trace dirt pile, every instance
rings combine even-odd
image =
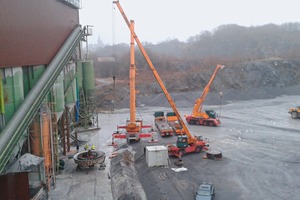
[[[130,146],[124,144],[118,151],[119,153],[117,157],[113,158],[111,163],[112,185],[113,195],[114,199],[134,199],[138,200],[143,199],[177,200],[186,199],[192,199],[195,192],[193,189],[197,187],[192,181],[187,181],[182,178],[187,175],[183,173],[177,173],[171,170],[170,167],[157,167],[149,168],[145,161],[145,153],[144,149],[145,145],[141,140],[140,142],[131,144]],[[189,197],[179,191],[188,191]],[[177,194],[175,195],[169,195],[171,194]]]
[[[300,94],[299,86],[300,84],[300,60],[285,60],[272,58],[274,59],[257,60],[241,63],[226,67],[219,71],[211,87],[211,89],[204,103],[214,105],[225,104],[232,101],[255,99],[267,99],[282,95],[296,95]],[[162,78],[166,87],[170,93],[178,108],[179,107],[192,107],[194,103],[195,99],[199,98],[203,89],[209,80],[213,72],[215,67],[211,67],[210,71],[191,73],[182,71],[182,76],[176,75],[176,79],[172,79],[165,80]],[[102,109],[111,109],[113,105],[116,108],[129,108],[129,88],[128,84],[120,83],[115,86],[115,91],[113,91],[113,85],[108,85],[97,90],[98,107]],[[158,84],[154,80],[150,83],[143,82],[136,85],[138,91],[137,98],[137,106],[143,105],[152,106],[169,106],[167,101]],[[219,96],[221,91],[224,96]],[[113,97],[115,100],[112,105]]]
[[[119,153],[118,157],[112,159],[111,171],[112,177],[112,186],[114,192],[114,199],[142,199],[176,200],[189,199],[194,199],[196,190],[199,186],[199,182],[204,179],[204,174],[211,173],[212,170],[205,164],[200,167],[194,162],[201,162],[201,154],[191,154],[187,157],[184,157],[184,164],[189,170],[182,172],[177,172],[171,169],[179,169],[173,163],[179,159],[172,157],[169,158],[169,166],[161,167],[163,166],[153,167],[149,168],[146,163],[145,146],[149,146],[150,144],[141,140],[139,143],[131,143],[128,151],[128,145],[123,145],[118,151],[123,153]],[[130,167],[120,163],[124,162],[124,156],[128,157],[124,154],[128,154],[130,162]],[[160,140],[158,144],[156,143],[152,145],[162,145],[167,141]],[[219,171],[221,166],[217,164],[214,168]],[[227,163],[223,159],[222,163]],[[200,180],[199,176],[203,176]]]

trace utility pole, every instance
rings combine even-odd
[[[114,111],[115,95],[115,80],[116,78],[117,77],[113,76],[113,94],[112,107],[112,111]]]

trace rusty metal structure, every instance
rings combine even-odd
[[[76,119],[81,106],[75,107],[80,102],[86,102],[85,96],[80,97],[78,91],[84,90],[88,78],[88,89],[92,89],[93,73],[89,73],[88,77],[82,76],[82,62],[89,64],[89,71],[93,71],[93,62],[83,59],[81,46],[90,34],[86,29],[79,24],[79,18],[80,0],[52,0],[48,1],[32,0],[23,1],[13,0],[1,0],[0,5],[0,45],[0,78],[0,176],[9,177],[8,173],[22,173],[26,170],[30,186],[45,185],[38,190],[51,190],[51,184],[55,186],[55,177],[60,168],[60,154],[65,155],[70,151],[70,147],[75,138],[71,136],[75,129],[73,124],[80,120],[80,116]],[[39,162],[34,162],[32,168],[27,168],[21,165],[21,161],[32,158],[26,154],[40,158]],[[3,187],[3,194],[7,194],[7,187]],[[87,113],[87,116],[95,116],[96,113]],[[38,187],[29,189],[34,191]],[[5,196],[7,200],[12,196]],[[17,184],[16,181],[10,184]]]
[[[1,0],[0,5],[1,16],[0,19],[0,25],[1,29],[0,34],[0,43],[2,47],[0,51],[1,58],[0,63],[0,67],[4,68],[8,66],[24,66],[49,64],[63,44],[74,28],[79,25],[79,11],[73,7],[71,7],[64,1],[43,1],[42,3],[38,0],[28,0],[24,1],[14,0]]]

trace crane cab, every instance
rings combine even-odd
[[[179,148],[184,148],[188,146],[188,137],[185,135],[179,135],[177,138],[176,146]]]

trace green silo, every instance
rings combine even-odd
[[[63,112],[64,108],[64,103],[65,105],[64,98],[64,85],[63,80],[64,82],[64,77],[63,70],[57,78],[53,86],[53,94],[52,92],[53,98],[52,96],[54,107],[54,111],[57,112]]]
[[[91,61],[86,61],[84,62],[83,63],[83,67],[82,65],[83,71],[83,89],[87,92],[88,92],[95,89],[95,85],[94,70],[93,62]]]
[[[2,80],[3,90],[4,107],[5,111],[5,122],[7,123],[12,117],[15,112],[23,101],[24,99],[23,77],[22,67],[15,67],[13,68],[8,68],[2,69],[2,73],[4,76]]]
[[[77,83],[78,89],[82,89],[83,87],[83,63],[81,62],[77,62]]]
[[[65,102],[66,104],[70,104],[75,103],[77,98],[76,97],[76,67],[75,63],[68,63],[65,68],[64,71],[64,91],[66,92],[65,97]]]

